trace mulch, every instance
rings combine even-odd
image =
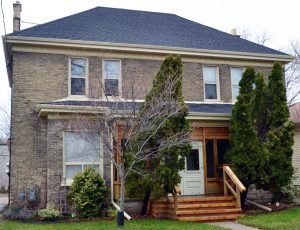
[[[261,204],[267,207],[272,209],[272,212],[276,212],[285,210],[291,208],[296,207],[297,205],[293,203],[281,202],[280,202],[278,206],[275,204],[268,203],[266,204]],[[247,204],[249,205],[245,205],[244,209],[244,213],[247,215],[254,215],[266,213],[270,213],[269,211],[265,210],[264,210],[253,205]]]

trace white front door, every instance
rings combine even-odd
[[[185,163],[185,168],[184,170],[180,172],[181,177],[181,181],[180,185],[181,189],[181,194],[184,195],[199,195],[204,194],[204,179],[203,158],[203,149],[202,142],[198,141],[196,142],[192,142],[192,150],[188,155],[186,158]]]

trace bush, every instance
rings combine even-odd
[[[105,203],[105,199],[108,193],[108,188],[104,184],[104,182],[100,174],[95,171],[94,169],[90,168],[86,168],[83,173],[79,173],[75,175],[72,185],[68,194],[68,198],[75,204],[80,217],[95,217],[100,216],[100,212],[104,207]]]
[[[59,220],[61,216],[59,210],[55,207],[54,203],[49,203],[48,205],[47,203],[47,208],[38,211],[37,215],[40,220],[52,221]]]

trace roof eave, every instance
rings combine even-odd
[[[91,41],[75,40],[67,39],[45,38],[32,37],[18,36],[7,36],[7,41],[12,44],[39,45],[74,48],[78,47],[82,48],[99,49],[113,50],[120,51],[129,51],[149,53],[172,54],[176,54],[194,56],[216,57],[217,58],[223,57],[224,58],[232,58],[253,60],[272,61],[279,61],[285,63],[292,61],[294,57],[290,55],[282,55],[268,54],[256,53],[242,52],[226,51],[218,50],[198,49],[188,48],[172,47],[149,45],[130,44],[124,43],[117,43],[103,42]]]
[[[12,46],[8,45],[7,36],[3,35],[5,36],[2,36],[2,43],[4,52],[6,67],[7,74],[8,78],[9,86],[12,87],[12,75],[9,69],[8,64],[11,57],[12,49],[11,51],[11,47]]]
[[[231,116],[231,114],[229,113],[213,113],[195,112],[189,112],[187,118],[189,120],[214,120],[225,121],[229,121]]]

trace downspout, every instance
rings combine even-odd
[[[111,163],[111,202],[114,207],[119,211],[120,211],[120,207],[114,202],[114,188],[113,179],[114,181],[113,172],[113,166]],[[127,220],[131,220],[132,219],[124,210],[124,215]]]

